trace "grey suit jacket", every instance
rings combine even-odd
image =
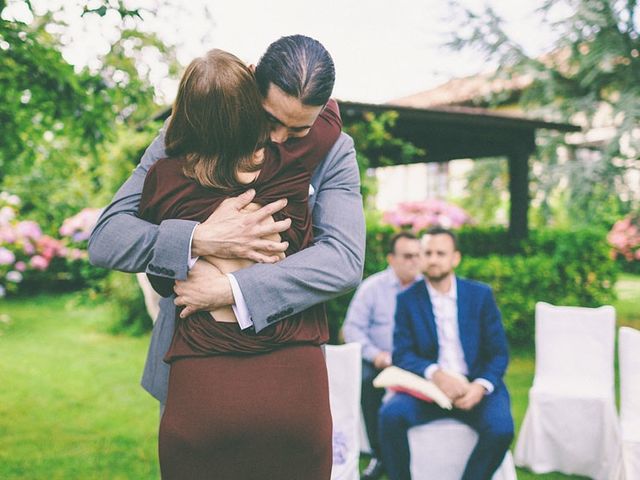
[[[317,168],[311,181],[315,192],[309,199],[314,229],[314,244],[274,265],[258,264],[234,273],[251,315],[256,331],[260,331],[271,324],[320,302],[326,301],[356,287],[361,280],[364,260],[365,228],[356,157],[352,139],[343,132],[324,161]],[[148,148],[131,176],[118,191],[110,204],[102,213],[89,239],[89,253],[92,264],[128,272],[145,272],[176,279],[185,279],[188,272],[189,243],[195,222],[183,220],[165,220],[159,225],[153,225],[136,217],[146,172],[156,160],[165,157],[163,132]],[[173,335],[175,318],[175,308],[172,297],[161,299],[159,315],[154,327],[141,385],[161,402],[165,402],[168,384],[169,366],[162,361]]]

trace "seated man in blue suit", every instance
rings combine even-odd
[[[456,278],[454,271],[461,259],[455,235],[447,229],[436,228],[429,231],[421,240],[421,266],[425,279],[398,295],[395,320],[393,364],[435,382],[452,401],[455,409],[447,410],[404,393],[398,393],[382,406],[379,416],[379,431],[383,462],[391,480],[410,480],[410,454],[407,434],[410,427],[447,417],[455,418],[467,424],[479,433],[478,442],[467,462],[463,480],[489,480],[500,465],[513,437],[514,429],[508,393],[502,379],[508,363],[508,348],[500,314],[489,286],[477,282]]]

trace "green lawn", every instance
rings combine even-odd
[[[53,295],[0,302],[0,479],[66,479],[158,479],[156,440],[158,420],[157,403],[138,386],[149,337],[132,338],[105,333],[109,324],[109,310],[104,306],[93,307],[78,301],[82,294]],[[521,423],[526,407],[528,389],[532,382],[534,367],[533,354],[528,351],[514,351],[506,380],[513,399],[513,412],[518,427]],[[616,304],[619,324],[640,328],[640,276],[624,275],[618,285],[619,299]],[[519,469],[519,478],[541,480],[579,478],[557,474],[535,475]]]
[[[57,296],[45,296],[0,302],[0,479],[145,479],[158,477],[156,442],[158,411],[157,403],[139,387],[139,378],[149,338],[134,338],[113,336],[102,332],[103,326],[109,324],[109,313],[105,308],[73,307],[78,294]]]

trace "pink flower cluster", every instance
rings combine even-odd
[[[19,221],[18,214],[19,198],[4,192],[0,192],[0,298],[8,292],[17,290],[17,284],[23,281],[23,273],[39,271],[43,272],[48,270],[53,260],[57,258],[73,261],[87,258],[87,251],[77,247],[72,243],[87,240],[99,213],[99,209],[85,209],[77,215],[66,220],[60,230],[60,234],[69,238],[60,240],[43,234],[42,230],[36,222],[27,220]]]
[[[613,248],[611,256],[615,259],[622,256],[627,262],[640,261],[640,213],[630,215],[616,222],[608,234],[607,239]]]
[[[85,208],[75,215],[65,220],[59,230],[61,236],[70,238],[75,242],[80,242],[88,240],[91,232],[96,223],[101,212],[101,209],[93,208]]]
[[[438,199],[430,199],[422,201],[401,202],[394,209],[384,212],[383,217],[383,221],[389,224],[399,227],[409,227],[416,233],[424,229],[435,226],[440,226],[446,228],[458,228],[464,225],[472,223],[471,217],[461,208]]]

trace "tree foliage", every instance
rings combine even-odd
[[[572,222],[586,224],[601,223],[610,224],[616,216],[634,207],[633,190],[626,172],[640,168],[640,134],[638,127],[640,117],[640,8],[636,0],[545,0],[537,13],[554,33],[555,42],[551,51],[539,57],[529,56],[521,45],[506,33],[503,21],[492,7],[486,6],[480,11],[472,11],[456,1],[449,2],[459,20],[449,45],[452,49],[472,48],[499,65],[496,76],[501,78],[526,77],[531,81],[519,101],[528,112],[557,120],[578,123],[587,131],[603,127],[603,119],[613,130],[605,143],[595,147],[602,154],[594,154],[586,148],[576,149],[570,153],[568,162],[560,162],[557,155],[560,138],[556,135],[544,135],[538,152],[544,166],[534,177],[534,190],[540,198],[543,217],[551,214],[550,198],[562,198]],[[492,99],[494,106],[503,103],[511,92],[497,92]],[[559,187],[560,176],[568,179],[567,187]],[[561,16],[560,11],[570,12]],[[603,205],[607,208],[592,208]]]
[[[63,58],[61,37],[52,26],[64,27],[52,11],[37,17],[29,1],[24,1],[35,15],[30,23],[0,18],[0,123],[3,128],[3,139],[0,143],[0,186],[24,199],[23,212],[54,231],[63,219],[92,204],[104,184],[101,177],[106,154],[111,146],[120,142],[119,135],[130,135],[141,121],[150,117],[157,108],[154,99],[155,91],[147,72],[139,68],[141,53],[146,48],[155,48],[175,72],[177,64],[173,51],[165,46],[156,36],[125,27],[124,20],[119,36],[106,54],[98,59],[99,68],[75,68]],[[87,2],[84,15],[103,15],[109,10],[117,11],[123,19],[139,17],[141,10],[127,10],[122,1]],[[0,0],[0,15],[8,3]]]
[[[361,190],[366,207],[371,206],[368,199],[376,193],[376,183],[371,166],[389,166],[410,163],[414,158],[424,156],[425,151],[402,139],[394,136],[393,131],[398,115],[396,111],[388,111],[378,115],[371,113],[366,113],[364,119],[349,125],[344,129],[354,140],[361,179]]]

